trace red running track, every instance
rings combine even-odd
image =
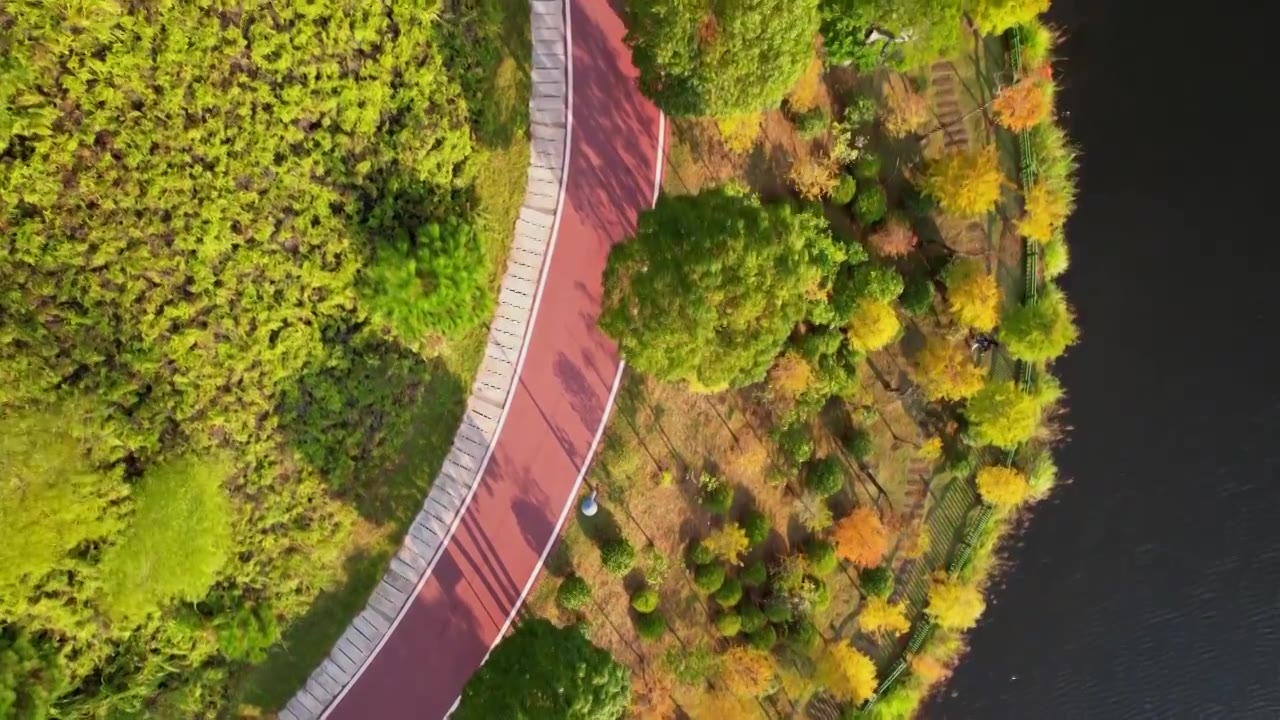
[[[660,164],[661,114],[638,90],[621,19],[606,0],[574,0],[570,5],[573,115],[565,199],[539,311],[507,417],[478,488],[446,550],[389,638],[343,695],[329,708],[328,717],[338,720],[443,718],[452,707],[471,673],[480,665],[522,600],[526,584],[539,566],[606,417],[620,362],[615,346],[596,326],[601,300],[601,276],[610,247],[633,234],[638,213],[652,205]]]

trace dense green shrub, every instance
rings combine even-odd
[[[866,428],[855,427],[848,430],[844,436],[843,444],[846,451],[854,460],[865,461],[870,457],[874,448],[874,442],[872,434]]]
[[[813,573],[819,576],[827,576],[837,568],[837,558],[833,544],[824,540],[814,539],[805,544],[805,554],[809,567]]]
[[[900,304],[904,311],[913,316],[922,316],[932,309],[935,296],[935,289],[932,281],[928,276],[921,274],[914,274],[906,278],[903,291],[899,299]]]
[[[785,426],[779,431],[775,431],[775,439],[785,456],[797,466],[806,462],[813,456],[815,445],[809,430],[803,422],[794,422]]]
[[[578,576],[574,575],[566,578],[561,582],[556,595],[556,604],[564,610],[573,611],[579,610],[586,606],[591,598],[590,588],[586,580]]]
[[[801,652],[806,653],[816,648],[820,640],[817,628],[812,622],[806,619],[799,619],[790,626],[787,636],[788,643]]]
[[[633,0],[628,4],[626,41],[632,48],[632,60],[638,69],[640,89],[671,116],[726,116],[774,109],[805,70],[813,54],[813,39],[818,27],[817,0],[746,0],[718,5],[713,9],[697,3],[672,3],[661,0]]]
[[[1047,279],[1052,280],[1057,278],[1066,272],[1070,264],[1070,252],[1064,237],[1058,235],[1042,246],[1040,250],[1044,275]]]
[[[654,209],[641,214],[634,238],[613,247],[605,271],[603,308],[599,325],[617,341],[631,366],[665,381],[688,382],[695,391],[713,391],[760,382],[797,323],[812,309],[815,295],[826,290],[845,252],[832,238],[826,221],[817,208],[797,210],[788,205],[763,206],[757,198],[732,189],[716,188],[693,195],[661,195]]]
[[[1042,419],[1046,400],[1033,393],[1023,392],[1013,380],[1000,381],[990,380],[980,391],[968,400],[963,412],[969,424],[968,431],[974,442],[984,445],[992,445],[1010,451],[1036,434]]]
[[[892,571],[888,567],[882,566],[863,569],[859,574],[859,582],[862,592],[870,596],[887,598],[892,594],[895,582]]]
[[[625,539],[619,538],[604,542],[600,547],[601,561],[604,568],[610,573],[616,576],[621,576],[627,574],[633,566],[635,561],[635,552],[633,546]]]
[[[725,570],[723,566],[717,564],[699,565],[694,572],[694,578],[695,586],[702,592],[706,594],[710,594],[715,592],[721,588],[725,581]]]
[[[800,137],[811,140],[826,134],[831,124],[831,118],[825,107],[820,105],[802,112],[794,113],[791,118]]]
[[[842,206],[846,205],[852,201],[856,193],[857,187],[857,182],[854,177],[847,175],[842,175],[835,188],[831,193],[830,198],[830,202],[835,205]]]
[[[903,207],[909,217],[920,220],[929,218],[937,208],[937,203],[934,197],[913,186],[904,189],[902,197]]]
[[[904,280],[902,276],[896,269],[889,265],[877,262],[868,262],[857,266],[852,270],[851,279],[859,300],[871,300],[884,303],[889,303],[897,299],[904,292]]]
[[[639,613],[644,614],[653,612],[657,608],[659,601],[659,596],[656,590],[652,588],[646,587],[638,590],[631,596],[631,605],[634,610]]]
[[[1035,363],[1047,362],[1059,357],[1078,340],[1079,332],[1074,321],[1074,314],[1061,291],[1051,285],[1044,289],[1036,300],[1019,305],[1006,312],[1000,327],[1000,338],[1011,356],[1017,359]]]
[[[791,605],[785,600],[781,598],[774,598],[766,603],[763,608],[763,614],[772,623],[782,624],[790,621],[793,616],[793,611]]]
[[[882,166],[882,160],[878,154],[870,151],[861,154],[855,164],[854,174],[860,180],[865,182],[866,187],[878,187],[878,181]]]
[[[650,641],[654,641],[661,638],[665,633],[667,629],[667,624],[664,616],[659,611],[646,614],[640,614],[635,616],[634,623],[637,633],[641,639]]]
[[[837,459],[833,457],[824,457],[811,464],[806,472],[805,479],[806,487],[820,497],[825,498],[840,492],[845,487],[845,479],[843,471]]]
[[[559,628],[543,618],[519,621],[512,633],[501,641],[464,687],[458,708],[452,716],[458,720],[491,720],[495,718],[517,718],[527,714],[530,698],[546,696],[547,688],[555,688],[556,702],[572,708],[580,717],[616,720],[622,717],[630,701],[631,673],[606,651],[592,644],[580,625]]]
[[[759,587],[765,584],[768,578],[766,565],[762,559],[757,559],[748,563],[739,575],[741,582],[747,587]]]
[[[753,604],[747,604],[738,606],[737,610],[741,620],[741,630],[745,633],[750,633],[755,631],[764,626],[768,621],[762,610],[757,606]]]
[[[916,68],[954,54],[964,48],[965,34],[962,18],[966,4],[960,0],[824,0],[821,5],[821,31],[828,62],[835,64],[850,64],[865,72],[879,65],[882,50],[893,65],[908,68]],[[863,44],[867,29],[872,27],[908,37],[906,42],[886,45],[882,42]]]
[[[690,545],[689,558],[691,563],[695,565],[705,565],[715,561],[716,557],[715,552],[702,541],[695,541]]]
[[[748,512],[742,522],[742,526],[751,547],[758,546],[767,539],[771,529],[768,517],[758,510],[753,510]]]
[[[777,643],[777,632],[773,626],[767,624],[750,633],[748,642],[751,647],[766,652],[770,651]]]
[[[736,612],[724,612],[716,618],[715,623],[717,630],[722,637],[733,637],[740,633],[742,623],[741,618]]]
[[[727,609],[737,605],[741,599],[743,594],[743,588],[738,579],[730,577],[725,579],[723,583],[712,595],[713,599],[722,607]]]
[[[231,660],[254,662],[262,662],[267,656],[268,650],[281,639],[281,629],[271,606],[260,604],[254,605],[238,604],[215,619],[214,626],[219,648],[223,655]]]
[[[735,493],[734,485],[722,481],[711,487],[704,488],[699,497],[701,504],[710,512],[716,515],[726,515],[732,507]]]
[[[872,226],[886,215],[888,209],[886,196],[883,189],[880,185],[864,181],[860,184],[854,204],[855,215],[859,223],[864,227]]]
[[[863,128],[875,122],[879,115],[879,108],[874,98],[861,94],[857,94],[848,99],[843,118],[843,122],[855,128]],[[868,154],[864,151],[863,155]]]

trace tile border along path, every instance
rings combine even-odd
[[[452,541],[489,465],[511,406],[537,318],[564,209],[573,126],[573,70],[570,8],[564,0],[531,0],[532,50],[530,116],[530,159],[525,198],[516,221],[511,249],[485,351],[459,429],[422,508],[367,603],[305,683],[279,713],[281,720],[314,720],[328,717],[354,686],[406,616]],[[537,576],[571,508],[607,421],[623,370],[620,360],[601,417],[568,497],[546,499],[549,514],[559,516],[535,567],[489,648],[500,642]],[[661,180],[665,118],[659,117],[652,202],[656,200]],[[408,707],[397,709],[407,717],[427,717],[419,711]],[[432,647],[423,652],[449,652],[448,648]]]

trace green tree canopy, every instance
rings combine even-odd
[[[823,0],[821,4],[821,29],[830,60],[837,63],[853,62],[861,53],[865,32],[873,27],[895,33],[907,39],[900,47],[902,63],[908,67],[917,67],[948,55],[961,48],[965,37],[963,21],[966,0]],[[871,58],[878,56],[879,46],[872,46]]]
[[[60,565],[69,552],[86,542],[109,536],[118,526],[116,507],[128,491],[117,472],[99,472],[92,464],[75,432],[90,420],[84,413],[69,406],[40,412],[26,410],[0,411],[0,525],[5,539],[0,544],[0,603],[15,608],[21,607],[37,581]]]
[[[1078,340],[1079,332],[1074,320],[1074,315],[1063,293],[1051,284],[1032,302],[1017,306],[1006,313],[1000,327],[1000,337],[1011,355],[1018,359],[1031,362],[1044,362],[1058,358]]]
[[[757,197],[721,187],[690,196],[662,196],[654,209],[641,215],[635,238],[612,249],[605,273],[601,327],[620,344],[624,357],[636,368],[667,381],[689,381],[696,389],[711,390],[743,386],[761,380],[795,326],[815,304],[825,303],[837,265],[844,259],[844,250],[834,243],[823,217],[814,210],[799,211],[788,205],[763,206]]]
[[[558,628],[545,619],[522,621],[513,633],[502,641],[464,687],[460,705],[452,717],[462,720],[615,720],[622,717],[630,702],[630,672],[606,651],[594,645],[579,627]]]
[[[1012,449],[1034,436],[1042,419],[1043,401],[1036,395],[1022,392],[1012,380],[990,381],[968,401],[964,411],[975,440],[982,444],[987,444],[1008,450]]]
[[[641,90],[671,115],[725,117],[742,113],[754,113],[776,107],[805,70],[812,58],[819,19],[816,0],[629,0],[627,41],[633,52],[633,61],[639,70]]]
[[[101,563],[105,586],[104,604],[112,615],[126,622],[136,620],[172,598],[194,602],[202,598],[226,563],[232,540],[230,504],[223,486],[231,474],[232,466],[228,458],[215,456],[208,458],[183,457],[155,468],[143,478],[135,495],[135,510],[123,538],[108,548]]]

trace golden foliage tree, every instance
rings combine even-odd
[[[741,697],[722,691],[698,693],[683,706],[692,720],[725,720],[729,718],[736,720],[756,720],[762,717],[760,706],[754,699]],[[673,714],[665,717],[676,717]]]
[[[1036,77],[1028,77],[1002,89],[992,102],[991,107],[997,123],[1013,132],[1022,132],[1030,129],[1041,123],[1048,115],[1050,108],[1050,98],[1047,84]]]
[[[935,335],[928,337],[916,360],[917,378],[930,400],[965,400],[981,390],[985,381],[984,371],[974,361],[968,347],[961,340]]]
[[[863,601],[858,617],[858,627],[861,632],[871,635],[883,635],[898,636],[910,630],[910,623],[906,615],[906,608],[904,603],[890,603],[887,599],[876,596],[872,596]]]
[[[888,303],[877,301],[863,301],[856,305],[850,317],[847,330],[849,344],[853,349],[864,353],[879,350],[891,343],[898,335],[901,329],[901,325],[896,313]]]
[[[860,703],[867,699],[875,690],[877,682],[875,665],[867,656],[845,643],[838,643],[829,647],[819,660],[816,667],[818,680],[833,695],[840,699],[851,702]]]
[[[725,688],[735,696],[746,698],[759,697],[767,693],[773,686],[776,674],[776,666],[773,657],[768,653],[746,646],[734,646],[723,654],[719,665],[718,678]]]
[[[1004,181],[995,147],[989,146],[971,152],[959,151],[946,154],[931,165],[923,182],[923,190],[936,199],[944,211],[950,214],[963,217],[976,217],[991,211],[999,201],[1001,189]]]
[[[1024,200],[1024,214],[1017,224],[1018,231],[1026,238],[1042,244],[1050,242],[1065,222],[1071,210],[1071,198],[1049,183],[1038,179],[1026,193]]]
[[[929,118],[929,107],[925,98],[913,90],[905,79],[887,82],[884,89],[884,97],[886,108],[883,121],[883,125],[887,134],[895,138],[903,138],[923,128]]]
[[[832,532],[832,540],[840,557],[860,568],[876,567],[881,561],[887,549],[888,541],[887,530],[877,513],[869,507],[859,506],[853,512],[836,523]]]
[[[958,631],[972,628],[985,610],[985,602],[980,592],[976,587],[954,580],[939,578],[932,583],[928,592],[927,612],[944,629]]]
[[[762,444],[758,442],[748,442],[747,446],[734,454],[730,461],[730,467],[734,474],[743,478],[750,478],[757,477],[766,467],[769,461],[768,449]]]
[[[944,272],[943,278],[947,291],[947,301],[949,309],[961,324],[972,329],[984,332],[994,329],[998,321],[1000,301],[1000,291],[994,275],[987,272],[980,260],[964,257],[953,260]]]
[[[787,104],[792,112],[802,113],[817,108],[821,101],[823,85],[822,80],[823,64],[816,56],[811,62],[787,96]]]
[[[868,238],[869,248],[878,256],[890,258],[899,258],[907,255],[917,246],[918,238],[908,223],[900,218],[895,217],[886,221],[882,227],[871,234]]]
[[[735,523],[727,523],[724,527],[712,532],[702,543],[718,557],[731,564],[738,565],[741,561],[741,555],[746,552],[750,544],[746,534],[742,527]]]
[[[817,201],[830,196],[838,181],[836,164],[827,157],[803,154],[794,161],[789,175],[792,185],[804,200]]]
[[[989,466],[981,469],[977,472],[975,480],[978,491],[985,502],[1001,507],[1014,507],[1025,501],[1029,492],[1029,484],[1026,476],[1014,468],[999,466]]]
[[[740,155],[751,150],[754,146],[760,134],[763,117],[760,113],[741,113],[717,120],[717,127],[726,148],[733,154]]]
[[[802,356],[794,352],[787,352],[778,358],[768,375],[768,384],[775,394],[787,399],[794,399],[806,390],[811,384],[813,377],[813,368]]]
[[[951,669],[939,660],[930,655],[913,655],[910,661],[911,672],[927,686],[937,683],[949,675]]]

